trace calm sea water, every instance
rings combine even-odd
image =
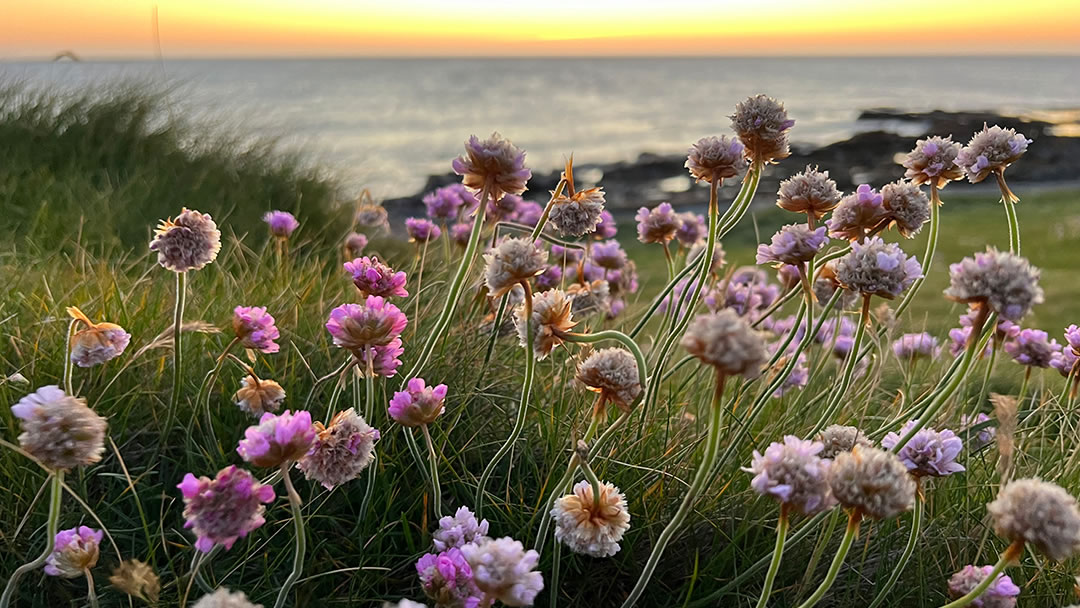
[[[641,152],[677,153],[701,136],[727,132],[732,106],[749,95],[763,92],[783,100],[797,122],[791,138],[797,142],[821,144],[839,140],[868,125],[855,124],[859,111],[868,108],[995,110],[1017,112],[1080,107],[1080,57],[1017,57],[1013,58],[926,58],[470,59],[180,60],[163,62],[0,63],[0,77],[73,88],[132,78],[175,85],[174,111],[277,137],[302,147],[358,185],[367,185],[378,196],[406,195],[419,190],[428,174],[446,172],[466,136],[498,130],[528,151],[529,165],[545,171],[559,166],[570,152],[581,162],[632,160]]]

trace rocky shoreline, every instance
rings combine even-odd
[[[754,204],[772,204],[779,181],[809,165],[828,171],[842,191],[852,191],[859,183],[869,183],[877,187],[902,177],[904,170],[897,162],[897,156],[911,150],[916,139],[932,134],[952,135],[954,140],[964,143],[986,122],[1016,129],[1033,141],[1022,161],[1008,170],[1009,184],[1068,182],[1080,181],[1080,138],[1061,135],[1077,124],[1033,118],[1002,115],[992,112],[909,112],[888,108],[864,110],[858,117],[859,122],[870,127],[846,140],[819,147],[794,144],[790,157],[765,171]],[[681,209],[703,207],[702,186],[695,187],[684,166],[685,156],[642,153],[635,162],[575,165],[575,173],[581,183],[597,182],[604,187],[608,208],[618,216],[632,212],[642,205],[651,206],[666,200]],[[412,196],[388,200],[384,203],[392,215],[403,216],[423,214],[421,198],[425,193],[458,180],[457,176],[448,174],[429,177],[423,190]],[[561,173],[554,171],[547,173],[534,173],[526,198],[538,198],[556,185]],[[730,199],[739,187],[734,181],[723,188],[721,199]]]

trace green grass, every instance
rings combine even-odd
[[[289,395],[286,407],[301,408],[316,378],[344,361],[322,327],[330,308],[357,297],[342,268],[337,241],[349,226],[331,221],[334,183],[315,179],[273,154],[259,162],[227,146],[203,157],[142,127],[115,130],[132,134],[112,145],[108,117],[68,145],[58,124],[16,108],[0,119],[0,203],[5,241],[0,258],[0,374],[23,373],[31,387],[0,381],[0,404],[11,405],[34,387],[60,382],[67,306],[78,305],[93,318],[122,324],[133,336],[127,353],[102,367],[75,371],[75,391],[109,419],[111,445],[101,463],[69,474],[68,483],[88,508],[65,496],[61,527],[102,522],[115,542],[105,542],[96,575],[103,606],[128,605],[106,579],[120,557],[147,560],[163,579],[162,606],[176,606],[194,555],[176,485],[186,471],[206,476],[239,460],[233,449],[250,420],[230,403],[241,373],[229,366],[211,395],[218,443],[213,443],[193,402],[202,378],[226,343],[234,305],[266,305],[282,328],[281,353],[256,357],[255,370],[282,383]],[[358,516],[366,482],[361,479],[331,492],[296,476],[310,530],[308,560],[294,605],[375,605],[381,599],[422,598],[413,564],[430,546],[430,496],[400,432],[387,418],[384,404],[404,379],[379,381],[373,425],[383,430],[371,511]],[[705,601],[772,549],[777,507],[752,492],[745,472],[751,452],[786,434],[805,434],[836,381],[837,364],[816,349],[810,359],[822,369],[806,389],[772,401],[751,428],[741,426],[742,405],[726,420],[721,450],[734,449],[661,562],[640,606],[753,606],[764,572],[755,574],[720,597]],[[618,485],[627,495],[633,524],[617,555],[604,561],[563,554],[556,606],[616,606],[632,587],[652,545],[682,498],[700,451],[711,375],[691,364],[669,378],[643,424],[638,414],[595,465],[599,476]],[[509,432],[520,385],[523,355],[513,335],[499,339],[490,370],[479,378],[487,336],[472,288],[424,377],[450,386],[446,415],[433,426],[447,510],[471,502],[479,473]],[[495,473],[485,514],[494,533],[533,543],[541,502],[565,465],[572,437],[583,433],[592,397],[570,383],[578,350],[570,347],[540,363],[523,441]],[[965,454],[967,473],[927,483],[927,520],[916,552],[886,606],[940,606],[949,574],[974,561],[988,564],[1005,544],[987,530],[984,505],[997,492],[996,450]],[[171,377],[171,349],[157,338],[171,326],[173,276],[156,265],[143,242],[153,224],[186,204],[215,214],[226,233],[218,262],[191,275],[187,319],[208,324],[184,340],[186,366],[180,415],[169,445],[160,446]],[[1026,196],[1019,210],[1026,254],[1042,268],[1047,301],[1028,322],[1059,334],[1076,302],[1070,245],[1078,239],[1074,191]],[[942,235],[933,271],[901,327],[944,332],[961,311],[941,298],[947,264],[990,243],[1006,243],[1004,213],[990,196],[967,197],[959,183],[946,190]],[[292,529],[282,487],[264,526],[204,567],[207,577],[269,606],[291,567]],[[44,473],[22,456],[5,448],[0,462],[0,578],[40,551],[45,520]],[[1019,426],[1016,475],[1040,475],[1073,489],[1080,487],[1080,467],[1072,452],[1080,437],[1074,412],[1048,398]],[[905,371],[882,343],[836,421],[875,429],[897,414],[897,390],[914,396],[931,389],[943,370],[941,364]],[[907,538],[908,516],[866,525],[823,606],[864,606],[886,579]],[[398,303],[413,321],[405,333],[404,370],[438,315],[449,274],[440,245],[428,251],[422,286],[417,285],[413,248],[377,238],[369,248],[409,273],[411,297]],[[786,551],[771,606],[795,606],[822,579],[843,525],[825,537],[819,529]],[[1060,606],[1070,602],[1075,561],[1058,566],[1030,553],[1008,573],[1024,588],[1021,606]],[[291,208],[305,187],[325,195],[304,195],[300,230],[283,265],[278,266],[255,214],[272,207]],[[79,605],[85,596],[85,582],[49,579],[33,574],[23,579],[20,606]],[[642,303],[663,283],[663,256],[631,240],[631,228],[621,233],[643,274]],[[985,362],[981,363],[936,424],[955,426],[961,412],[990,406],[976,403]],[[756,238],[750,217],[724,242],[731,263],[749,263]],[[1021,368],[1000,358],[990,390],[1015,392]],[[770,208],[755,217],[763,239],[789,218]],[[1054,371],[1036,372],[1033,388],[1059,392],[1063,381]],[[19,432],[7,406],[0,409],[0,438],[14,443]],[[588,328],[631,326],[641,305],[617,322],[586,318]],[[549,585],[537,605],[549,605],[552,541],[540,564]],[[39,124],[38,152],[18,141],[29,124]],[[313,400],[313,417],[324,418],[330,391],[326,385]],[[84,99],[81,111],[99,117],[97,104]],[[349,390],[339,406],[363,405]],[[903,246],[922,255],[918,238]],[[188,136],[215,138],[186,126]]]

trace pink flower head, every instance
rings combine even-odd
[[[494,222],[512,219],[519,205],[525,204],[521,196],[514,194],[508,194],[497,200],[489,200],[485,212],[485,217],[488,222]]]
[[[291,213],[282,211],[275,210],[266,213],[263,217],[263,221],[267,223],[272,235],[279,238],[289,238],[294,231],[299,227],[299,223]]]
[[[703,215],[690,212],[679,214],[681,222],[676,232],[676,237],[681,245],[685,247],[691,247],[706,237],[707,231],[706,221]]]
[[[476,206],[477,202],[474,196],[460,183],[455,183],[440,188],[424,196],[423,201],[426,207],[428,216],[433,219],[453,219],[459,217],[463,212]]]
[[[613,239],[617,233],[617,225],[613,216],[609,211],[605,210],[601,212],[600,220],[593,235],[597,239],[602,240]]]
[[[368,296],[363,304],[350,303],[339,306],[331,311],[326,327],[333,339],[334,345],[352,351],[359,359],[365,348],[387,345],[400,335],[408,323],[406,316],[397,307],[378,296]]]
[[[263,516],[265,508],[262,504],[271,502],[275,496],[272,486],[261,484],[248,472],[235,466],[228,466],[217,473],[214,479],[186,474],[182,482],[177,486],[183,494],[185,527],[193,530],[197,538],[195,548],[204,553],[208,552],[217,544],[222,545],[229,550],[238,538],[242,538],[265,523]]]
[[[975,134],[967,145],[961,149],[956,158],[956,163],[964,172],[971,183],[981,182],[991,173],[1002,174],[1006,168],[1022,156],[1032,141],[1014,130],[998,126],[988,127],[984,124],[983,129]]]
[[[44,570],[47,575],[68,578],[74,578],[83,576],[85,572],[97,564],[99,553],[99,546],[103,538],[103,532],[84,526],[60,531],[56,534],[53,550],[47,558]]]
[[[783,504],[790,505],[802,513],[811,514],[835,505],[826,476],[831,461],[819,457],[825,446],[821,442],[805,440],[790,435],[784,437],[783,441],[770,444],[763,454],[754,450],[751,467],[743,470],[755,474],[750,485],[757,493],[774,498]]]
[[[911,333],[905,334],[892,343],[892,348],[895,355],[902,360],[912,360],[921,357],[932,358],[936,358],[940,351],[936,339],[927,332]]]
[[[561,283],[563,275],[561,267],[557,265],[550,266],[542,273],[535,278],[535,283],[536,289],[540,292],[559,287]]]
[[[1074,353],[1080,353],[1080,327],[1072,323],[1068,328],[1065,329],[1064,336],[1066,341]]]
[[[458,548],[450,548],[438,554],[427,553],[417,561],[416,567],[425,595],[439,606],[459,608],[479,608],[484,595],[474,584],[471,568]]]
[[[772,236],[771,245],[760,244],[757,249],[756,262],[760,264],[771,263],[799,265],[813,258],[828,241],[825,227],[820,227],[812,230],[805,224],[788,224]]]
[[[246,348],[269,354],[279,352],[279,345],[273,341],[280,337],[279,331],[276,327],[274,317],[267,313],[265,307],[251,307],[237,306],[234,310],[233,325],[234,331],[241,344]]]
[[[393,377],[402,362],[398,358],[404,351],[400,337],[396,337],[387,345],[368,347],[361,350],[356,356],[362,371],[367,371],[368,357],[371,357],[372,372],[374,376]]]
[[[467,246],[471,236],[472,231],[472,227],[470,224],[462,223],[453,224],[449,229],[449,238],[456,244],[463,247]]]
[[[1006,351],[1016,362],[1026,366],[1044,368],[1049,367],[1053,354],[1062,350],[1056,340],[1049,339],[1048,333],[1042,330],[1028,328],[1021,330],[1013,340],[1006,342],[1004,347]]]
[[[1050,366],[1058,371],[1062,376],[1067,378],[1071,375],[1073,370],[1076,366],[1077,362],[1080,357],[1071,349],[1064,349],[1053,354],[1050,361]]]
[[[960,179],[963,175],[961,168],[956,165],[956,160],[961,148],[960,144],[952,141],[951,137],[932,136],[922,140],[918,140],[915,147],[904,159],[902,163],[906,170],[905,177],[909,179],[916,185],[930,183],[940,189],[945,187],[949,181]]]
[[[347,257],[358,257],[361,253],[368,243],[368,237],[362,233],[354,232],[350,232],[346,237],[344,241],[344,246]]]
[[[685,166],[696,181],[715,182],[719,185],[724,179],[737,176],[746,163],[743,158],[744,152],[744,146],[738,139],[733,137],[729,139],[725,134],[718,137],[712,136],[699,139],[688,151],[688,155]]]
[[[432,387],[427,386],[422,378],[413,378],[408,381],[406,391],[396,392],[390,402],[388,410],[391,417],[396,421],[404,426],[415,427],[431,423],[445,411],[445,400],[448,390],[446,385],[442,384]]]
[[[462,176],[464,186],[475,191],[486,189],[491,200],[499,200],[506,194],[519,195],[526,190],[526,184],[531,175],[531,171],[525,167],[525,153],[496,132],[487,139],[482,141],[473,134],[465,144],[465,154],[452,162],[453,172]]]
[[[260,467],[275,467],[284,463],[298,460],[306,454],[316,440],[316,430],[312,423],[310,413],[306,411],[298,411],[294,414],[289,409],[278,415],[267,412],[260,419],[259,424],[248,427],[245,431],[245,438],[238,443],[237,451],[244,460]]]
[[[975,608],[1012,608],[1016,606],[1016,599],[1021,591],[1008,575],[1000,573],[984,592],[969,604]],[[989,565],[978,567],[967,565],[960,571],[951,576],[948,582],[948,591],[951,598],[958,599],[971,592],[993,572],[994,567]]]
[[[437,239],[441,236],[441,232],[440,228],[428,219],[420,218],[407,218],[405,221],[406,230],[411,240],[418,243],[423,243]]]
[[[486,519],[478,520],[474,514],[466,506],[460,506],[453,516],[443,516],[439,521],[439,528],[433,532],[433,544],[436,550],[442,552],[452,548],[460,548],[466,544],[477,544],[488,540],[487,534],[489,529],[489,524]]]
[[[72,318],[81,322],[85,327],[76,332],[72,338],[70,357],[72,362],[83,368],[90,367],[104,363],[122,354],[129,344],[131,335],[120,326],[109,322],[94,323],[80,310],[76,307],[68,307],[67,312]]]
[[[592,262],[603,269],[613,270],[622,268],[627,262],[627,255],[617,240],[610,240],[594,244],[591,250],[591,254]]]
[[[964,448],[961,439],[951,430],[938,431],[930,428],[923,428],[917,432],[896,454],[914,476],[946,476],[966,470],[955,460]],[[911,420],[903,426],[900,432],[890,432],[881,441],[881,447],[891,450],[913,428],[918,424],[918,420]]]
[[[543,207],[539,204],[533,201],[524,201],[517,205],[514,212],[509,219],[514,222],[532,227],[535,227],[543,213]]]
[[[381,262],[375,256],[369,257],[365,256],[344,264],[345,270],[352,274],[354,283],[364,296],[395,297],[407,297],[410,293],[405,289],[406,275],[403,271],[395,271],[387,265]]]
[[[890,214],[884,203],[884,199],[882,194],[867,184],[858,185],[856,192],[842,198],[839,204],[834,208],[832,218],[826,221],[831,236],[839,239],[858,240],[863,238],[881,223],[890,219]]]
[[[972,328],[969,324],[961,327],[955,328],[949,330],[949,352],[954,357],[959,356],[966,348],[972,332]],[[982,356],[989,356],[992,350],[992,345],[988,342],[985,347]]]
[[[645,207],[641,207],[636,214],[638,234],[638,240],[644,243],[660,243],[665,244],[674,238],[677,230],[681,224],[681,220],[669,203],[665,202],[650,210]]]

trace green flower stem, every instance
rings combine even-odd
[[[205,421],[207,426],[207,432],[209,433],[214,445],[221,451],[214,430],[211,403],[211,395],[213,388],[228,355],[235,346],[240,343],[240,338],[236,337],[230,342],[216,360],[214,367],[207,377],[200,390],[196,404],[204,406]]]
[[[534,339],[531,320],[532,310],[532,296],[530,287],[526,280],[523,285],[525,297],[524,304],[524,317],[526,325],[525,366],[524,377],[519,405],[514,426],[506,440],[492,459],[487,465],[482,473],[477,488],[475,500],[476,515],[478,519],[482,517],[483,500],[487,483],[495,468],[505,455],[511,450],[523,431],[528,411],[528,406],[535,374],[535,356],[533,350]]]
[[[65,392],[69,395],[74,396],[73,383],[73,371],[74,363],[71,357],[74,336],[77,328],[78,319],[73,319],[69,324],[66,342],[65,355],[63,371],[63,384]]]
[[[812,437],[822,430],[833,417],[840,406],[851,384],[857,362],[861,359],[858,355],[861,344],[866,332],[866,328],[869,323],[869,315],[870,295],[864,295],[860,321],[855,334],[852,346],[848,354],[840,384],[832,395],[828,404],[825,408],[822,416],[808,435]]]
[[[499,335],[499,330],[508,306],[509,296],[509,292],[501,297],[499,305],[494,317],[483,362],[481,368],[476,384],[479,387],[485,375],[490,363]]]
[[[834,582],[850,548],[858,532],[862,516],[860,511],[857,509],[850,513],[846,532],[836,553],[825,578],[811,596],[797,608],[810,608],[818,603]]]
[[[293,520],[296,539],[293,568],[280,590],[275,603],[275,608],[283,608],[286,603],[288,595],[302,572],[304,559],[306,551],[306,542],[305,531],[301,507],[301,500],[293,486],[289,472],[292,462],[286,462],[281,465],[282,478],[287,492]]]
[[[551,519],[549,515],[554,503],[566,490],[567,485],[571,483],[579,461],[576,450],[571,457],[566,470],[562,477],[554,485],[551,494],[545,504],[544,508],[539,514],[541,520],[534,547],[537,552],[541,553],[546,540],[547,532]],[[600,416],[598,416],[598,407],[594,407],[591,423],[585,433],[583,440],[588,443],[596,433],[600,422]],[[600,444],[605,438],[601,436],[596,445]],[[598,395],[597,401],[598,405],[602,397]],[[620,419],[625,418],[628,414],[624,414]]]
[[[1024,545],[1023,541],[1014,541],[1001,555],[998,561],[994,566],[992,571],[973,589],[969,593],[958,599],[941,607],[943,608],[961,608],[970,604],[989,588],[997,579],[1007,565],[1017,559],[1022,554]]]
[[[430,465],[433,502],[435,517],[437,521],[442,518],[441,493],[441,489],[438,474],[438,459],[430,433],[427,424],[420,426],[427,445]]]
[[[182,353],[182,332],[183,316],[186,298],[186,272],[177,272],[176,277],[176,292],[174,309],[173,332],[173,369],[172,388],[161,439],[158,450],[167,444],[173,421],[176,415],[180,400],[183,358]]]
[[[210,555],[197,550],[192,558],[191,571],[179,603],[180,608],[186,608],[191,589],[197,580],[201,579],[200,571],[202,566],[205,561],[209,561]],[[212,549],[216,549],[218,545],[216,543]]]
[[[331,420],[337,412],[337,405],[344,390],[346,382],[347,376],[355,366],[349,366],[342,370],[331,394],[327,406],[327,421]]]
[[[704,490],[712,476],[712,470],[717,457],[722,425],[719,423],[723,413],[722,398],[726,375],[716,369],[716,380],[710,408],[710,417],[704,455],[696,471],[690,486],[677,512],[657,539],[652,551],[636,584],[621,608],[631,608],[637,603],[650,580],[667,546],[684,522],[701,492]],[[711,251],[710,255],[705,259],[711,259]]]
[[[765,608],[771,593],[777,572],[781,563],[784,546],[789,526],[788,511],[787,505],[782,505],[777,526],[777,536],[770,564],[756,608]]]
[[[324,376],[317,378],[309,394],[304,403],[304,410],[310,410],[310,406],[319,387],[324,383],[334,378],[339,377],[349,367],[356,365],[357,361],[354,356],[350,354],[347,360],[338,368],[332,372]]]
[[[868,608],[875,608],[883,603],[895,585],[913,553],[919,537],[924,509],[924,499],[917,495],[913,509],[911,529],[907,543],[904,550],[886,583],[876,595]]]
[[[557,608],[557,603],[560,574],[560,567],[562,547],[560,543],[555,543],[553,551],[552,579],[549,594],[549,604],[550,608]]]
[[[531,236],[533,240],[537,239],[542,233],[556,200],[561,196],[563,191],[567,184],[567,177],[564,175],[558,183],[543,211],[541,216],[532,231]]]
[[[60,515],[60,510],[63,493],[62,489],[64,472],[60,471],[51,473],[49,509],[46,530],[46,546],[42,553],[32,561],[22,565],[16,569],[8,580],[0,599],[0,608],[10,608],[15,595],[19,579],[27,573],[37,569],[45,562],[54,549],[55,538],[58,531]]]
[[[999,171],[994,172],[1002,197],[1002,202],[1005,208],[1009,229],[1010,251],[1016,255],[1020,255],[1020,233],[1018,219],[1015,207],[1015,204],[1019,202],[1019,198],[1010,190],[1004,179],[1003,172]]]
[[[995,340],[993,344],[986,369],[984,373],[977,400],[975,404],[975,409],[974,414],[977,414],[986,398],[989,380],[993,372],[998,351],[1001,345]]]
[[[95,588],[93,577],[89,569],[84,569],[84,575],[86,579],[88,588],[88,593],[87,597],[90,608],[99,608],[99,603]]]
[[[370,426],[374,416],[375,390],[375,375],[373,367],[374,352],[371,348],[366,361],[365,385],[366,389],[364,411],[364,419]],[[376,474],[376,463],[374,459],[367,468],[367,477],[359,514],[359,520],[364,522],[372,499]],[[354,397],[358,398],[359,389],[358,385],[359,381],[358,375],[354,373],[353,381]],[[412,438],[411,433],[407,433],[407,438]],[[419,450],[413,450],[414,454]]]

